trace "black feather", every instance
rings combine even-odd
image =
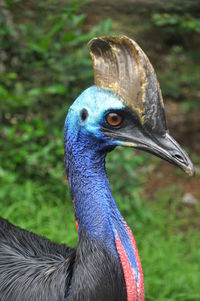
[[[113,256],[98,242],[90,240],[84,233],[80,233],[77,250],[67,247],[62,244],[55,244],[45,238],[14,226],[4,219],[0,218],[0,301],[63,301],[67,294],[67,301],[126,301],[126,288],[122,268],[120,262]]]
[[[76,261],[74,266],[72,278],[71,283],[71,293],[67,301],[127,301],[126,292],[126,287],[121,264],[114,255],[113,257],[99,242],[90,240],[84,233],[80,233],[79,238],[79,242],[77,250]]]
[[[14,226],[4,219],[0,218],[0,301],[63,301],[70,282],[75,256],[75,250],[67,247],[61,244],[55,244],[44,238]]]

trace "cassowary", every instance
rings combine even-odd
[[[54,243],[49,240],[13,226],[6,220],[0,219],[0,301],[133,301],[144,301],[144,284],[141,264],[135,241],[132,232],[121,215],[112,195],[105,168],[105,155],[117,146],[128,146],[147,151],[164,159],[180,167],[188,173],[192,175],[194,171],[191,161],[175,140],[169,135],[166,124],[162,97],[158,82],[152,66],[147,57],[138,45],[132,40],[125,36],[93,38],[89,43],[89,49],[92,57],[95,81],[95,85],[85,90],[70,107],[65,123],[64,131],[65,165],[71,195],[73,200],[79,237],[77,249]]]

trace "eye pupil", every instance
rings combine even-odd
[[[106,117],[106,120],[109,125],[114,126],[112,127],[119,126],[121,124],[122,120],[122,116],[117,113],[111,112],[113,113],[109,113]]]
[[[113,122],[117,122],[118,121],[118,117],[116,116],[112,116],[112,120]]]

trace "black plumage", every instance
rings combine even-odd
[[[45,238],[14,226],[4,219],[0,218],[0,301],[63,301],[69,289],[69,301],[95,301],[113,300],[120,301],[126,300],[126,289],[121,266],[119,262],[113,257],[100,245],[97,242],[89,240],[84,233],[80,233],[77,251],[62,244],[55,244]]]
[[[64,300],[64,296],[70,280],[75,258],[75,250],[62,245],[55,244],[44,238],[27,231],[21,229],[12,225],[7,221],[1,218],[0,221],[0,301],[23,301],[28,300],[33,301],[40,300],[57,301]]]

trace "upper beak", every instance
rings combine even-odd
[[[170,136],[168,132],[166,132],[164,136],[158,137],[154,135],[146,135],[138,139],[135,137],[131,139],[131,136],[127,137],[128,139],[122,141],[122,145],[132,146],[132,147],[147,151],[177,166],[178,166],[191,176],[195,174],[195,170],[193,165],[191,161],[186,153],[174,139]]]

